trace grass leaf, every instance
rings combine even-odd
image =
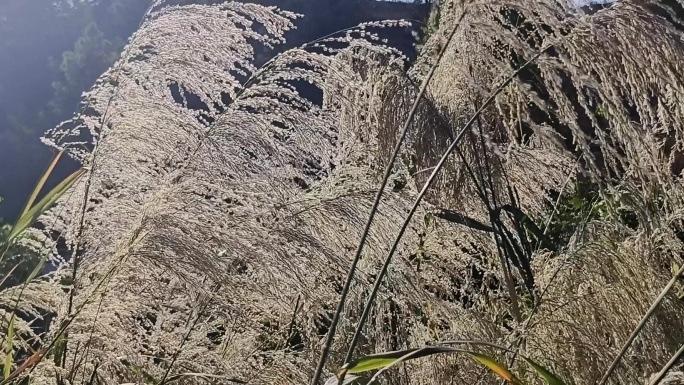
[[[13,273],[18,267],[21,263],[22,262],[19,262],[7,272],[4,276],[0,278],[0,288],[2,288],[2,287],[5,282]]]
[[[459,352],[460,350],[448,347],[438,346],[431,346],[418,349],[411,349],[381,353],[364,356],[345,365],[341,370],[345,373],[349,373],[354,374],[383,368],[394,363],[403,357],[414,352],[417,353],[404,360],[406,361],[440,353],[453,352]]]
[[[381,370],[370,380],[373,380],[385,369],[398,363],[441,353],[462,353],[467,354],[501,378],[514,385],[524,385],[507,367],[486,355],[465,350],[443,346],[427,346],[419,349],[411,349],[374,354],[362,357],[347,364],[342,369],[338,374],[338,378],[341,378],[348,373],[353,374],[379,369]],[[550,378],[557,380],[557,378],[540,366],[535,363],[530,365],[541,374],[544,379]],[[565,385],[561,382],[548,382],[552,385]]]
[[[538,364],[532,360],[524,356],[520,356],[545,380],[545,382],[550,385],[565,385],[565,383],[554,374],[550,371]]]
[[[512,384],[517,385],[522,385],[522,382],[515,377],[511,371],[502,364],[498,362],[490,357],[482,354],[470,352],[468,354],[477,361],[489,369],[503,379]]]
[[[21,216],[25,215],[29,211],[40,192],[43,188],[47,180],[51,174],[62,155],[64,151],[59,151],[46,170],[37,184],[34,188],[29,199],[26,204],[22,212]]]
[[[4,385],[9,383],[13,381],[18,377],[25,371],[40,361],[47,351],[47,347],[43,347],[32,355],[27,359],[13,372],[9,376],[9,377],[1,381],[0,380],[0,385]]]
[[[85,172],[85,169],[80,169],[70,175],[54,188],[41,200],[22,215],[10,232],[7,242],[10,243],[21,234],[36,221],[38,217],[42,214],[64,194]]]

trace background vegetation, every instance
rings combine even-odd
[[[144,0],[84,1],[32,1],[10,0],[0,4],[0,33],[3,37],[0,43],[0,159],[0,193],[7,199],[0,207],[0,217],[10,222],[20,214],[21,206],[52,155],[37,139],[48,129],[69,118],[78,107],[82,93],[90,88],[95,80],[118,58],[129,36],[136,30],[149,2]],[[55,181],[66,176],[77,167],[75,163],[64,162],[55,173]]]

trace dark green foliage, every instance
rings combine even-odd
[[[64,52],[59,60],[52,58],[50,66],[53,70],[59,71],[62,79],[51,82],[54,89],[54,98],[48,103],[51,113],[59,115],[67,114],[73,110],[82,91],[88,89],[95,79],[114,63],[126,43],[122,37],[116,37],[111,40],[107,39],[96,23],[91,21],[84,29],[83,35],[76,42],[73,49]]]
[[[593,220],[614,220],[632,228],[637,228],[639,223],[636,213],[620,202],[624,199],[620,193],[610,192],[605,189],[602,190],[599,184],[580,178],[575,184],[573,191],[564,193],[558,200],[558,191],[550,194],[553,199],[558,201],[555,213],[551,214],[552,207],[549,211],[550,221],[546,230],[546,237],[557,247],[564,247],[570,240],[576,229]],[[546,223],[549,217],[536,221],[538,223]]]

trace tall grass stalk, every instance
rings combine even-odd
[[[77,274],[79,266],[81,249],[79,242],[83,235],[87,205],[88,203],[94,170],[96,166],[96,158],[101,140],[97,140],[91,154],[88,175],[85,182],[83,198],[79,212],[79,222],[77,228],[76,242],[72,256],[72,275],[71,277],[72,287],[69,294],[68,309],[68,314],[71,314],[73,307],[75,292]],[[101,132],[107,118],[114,96],[111,96],[108,100],[100,121],[100,132]],[[140,20],[137,28],[140,29],[155,6],[157,1],[151,3]],[[114,81],[118,83],[124,63],[122,60],[114,71]],[[68,351],[68,339],[65,339],[64,344],[62,367],[66,364],[66,360]],[[79,113],[83,114],[88,106],[84,105]],[[130,48],[129,45],[122,54],[122,58]],[[99,88],[98,93],[102,91]]]
[[[162,385],[166,383],[170,373],[173,367],[177,360],[178,356],[182,350],[185,344],[188,340],[192,332],[195,328],[199,322],[202,316],[210,304],[211,303],[210,298],[204,301],[204,303],[199,306],[197,312],[196,317],[194,317],[194,320],[190,325],[190,321],[193,314],[190,312],[187,322],[190,326],[187,331],[184,335],[172,357],[171,361],[168,366],[162,378],[157,385]],[[199,301],[199,294],[198,299]]]

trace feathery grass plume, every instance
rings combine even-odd
[[[532,260],[536,285],[548,293],[539,303],[531,302],[522,308],[525,319],[535,307],[532,330],[506,320],[510,315],[488,304],[475,304],[470,310],[501,318],[492,325],[500,330],[494,334],[481,330],[482,336],[526,334],[525,354],[549,358],[580,384],[596,381],[669,277],[665,268],[680,259],[681,242],[677,237],[681,200],[679,179],[671,177],[677,166],[680,106],[675,101],[683,96],[677,78],[679,65],[675,56],[682,52],[681,33],[672,22],[660,16],[667,8],[657,2],[619,2],[595,14],[585,13],[562,1],[510,2],[447,1],[440,4],[440,27],[425,47],[439,46],[467,6],[469,24],[446,54],[451,66],[440,67],[431,89],[433,104],[457,123],[470,117],[499,81],[546,46],[553,47],[500,96],[473,130],[472,140],[466,142],[434,192],[430,202],[486,224],[488,209],[476,188],[481,185],[499,206],[519,202],[519,208],[530,217],[543,216],[551,201],[549,192],[557,189],[567,178],[582,179],[572,168],[579,156],[585,176],[604,185],[603,196],[620,196],[614,209],[632,211],[637,220],[627,221],[612,215],[590,225],[589,230],[579,229],[573,241],[554,252],[535,251]],[[684,337],[670,322],[682,314],[681,304],[669,298],[643,333],[635,348],[649,358],[629,356],[613,379],[619,383],[639,382],[678,348]],[[488,275],[502,281],[493,243],[484,239],[477,246],[482,252],[466,254],[460,258],[486,260],[487,272],[465,273],[465,278],[476,282]],[[471,337],[473,327],[460,319],[449,333]],[[419,128],[429,137],[449,137],[431,123]],[[467,377],[467,368],[461,367],[457,377],[470,384],[478,377]],[[578,298],[573,293],[581,282],[592,289]],[[417,77],[430,58],[425,54],[414,72]],[[459,232],[478,232],[464,224],[457,226]],[[449,141],[436,139],[435,144],[445,149]],[[423,170],[435,164],[414,165],[413,169]],[[606,232],[603,226],[621,228],[616,232]],[[633,27],[635,19],[646,29]],[[419,148],[411,154],[420,160]],[[572,284],[555,290],[564,281]],[[510,188],[519,198],[506,192]],[[458,241],[468,239],[458,234]],[[546,307],[557,302],[557,308]]]
[[[677,62],[672,59],[681,51],[680,33],[653,9],[659,5],[623,2],[594,15],[586,14],[563,2],[451,2],[442,3],[443,19],[432,43],[438,45],[467,6],[470,25],[450,51],[451,67],[440,68],[440,79],[431,87],[434,104],[456,117],[455,121],[468,119],[500,79],[548,45],[552,48],[497,99],[497,108],[491,108],[473,129],[472,140],[467,143],[443,185],[434,190],[444,195],[431,201],[439,207],[458,207],[470,218],[485,224],[492,207],[515,204],[529,217],[543,215],[550,198],[548,192],[563,184],[563,180],[577,178],[573,166],[578,156],[587,176],[606,185],[603,196],[618,196],[616,211],[626,209],[638,218],[630,221],[611,214],[603,218],[609,225],[625,227],[625,233],[605,234],[592,224],[590,232],[604,234],[604,238],[585,238],[580,230],[575,241],[546,256],[546,262],[572,261],[578,257],[573,248],[592,249],[612,243],[598,258],[608,256],[612,274],[602,271],[571,271],[559,266],[535,265],[534,274],[547,294],[556,280],[586,280],[593,289],[589,297],[607,296],[596,305],[577,301],[583,316],[572,315],[573,323],[553,322],[544,325],[554,337],[567,328],[572,335],[559,340],[547,334],[545,341],[555,341],[534,354],[545,355],[563,350],[565,354],[553,358],[561,365],[572,356],[567,370],[579,381],[594,382],[658,292],[629,280],[638,271],[648,276],[647,282],[666,285],[666,269],[677,257],[681,242],[677,237],[680,186],[671,174],[676,165],[677,147],[676,116],[681,115],[674,101],[682,95],[676,84]],[[618,383],[636,382],[654,368],[655,355],[661,360],[681,343],[682,335],[659,318],[676,319],[682,305],[669,301],[660,309],[663,313],[643,333],[641,345],[649,341],[649,360],[630,359],[631,368],[616,375]],[[604,355],[580,354],[578,347],[601,343],[607,336],[611,339]],[[496,320],[502,335],[527,331],[505,319],[511,316],[504,310],[503,319]],[[486,249],[478,257],[496,265],[494,243],[485,241],[477,247]],[[522,311],[526,318],[546,311],[534,300]],[[427,137],[439,135],[441,126],[428,123],[419,128]],[[555,293],[550,302],[560,298],[574,305],[569,286],[564,293]],[[646,36],[630,24],[635,17],[648,25]],[[634,45],[649,58],[632,61]],[[459,334],[473,330],[461,322],[451,332]],[[487,304],[474,307],[490,315],[498,313]],[[407,167],[415,175],[434,164]],[[501,281],[501,268],[490,265],[489,272]],[[477,281],[486,273],[466,274]],[[419,160],[420,149],[406,155]],[[572,312],[567,305],[554,313]],[[598,326],[590,320],[603,317],[604,321]],[[601,47],[602,57],[598,61],[596,47]],[[659,207],[653,207],[654,196],[659,198]],[[489,196],[483,200],[477,186]],[[404,95],[391,94],[396,101]],[[544,254],[536,252],[535,262]],[[522,244],[524,232],[516,240]]]
[[[3,268],[0,272],[0,305],[2,312],[0,319],[0,328],[1,333],[0,344],[3,348],[3,382],[9,381],[15,366],[15,358],[22,358],[40,344],[45,331],[44,327],[58,306],[59,294],[63,287],[59,279],[59,274],[45,274],[45,266],[50,263],[59,264],[53,257],[55,243],[48,235],[30,227],[41,217],[48,218],[47,212],[57,201],[66,199],[64,195],[83,173],[82,169],[75,172],[49,191],[43,191],[44,186],[62,155],[60,151],[54,158],[36,185],[26,203],[21,214],[12,226],[3,227],[0,237],[0,264]],[[41,193],[45,195],[39,200],[37,199]],[[32,282],[31,288],[26,287]]]
[[[48,134],[46,141],[69,151],[92,168],[83,231],[64,231],[71,235],[82,233],[80,239],[68,239],[82,248],[81,263],[74,285],[76,318],[62,309],[53,324],[69,323],[68,340],[71,352],[62,370],[44,360],[33,375],[47,377],[57,374],[71,382],[80,383],[93,376],[112,381],[160,380],[184,372],[205,373],[252,380],[256,383],[296,383],[306,381],[312,355],[318,348],[319,329],[325,326],[325,309],[337,299],[333,284],[346,269],[345,249],[358,237],[358,227],[367,211],[374,173],[356,161],[366,155],[354,127],[340,119],[340,112],[356,108],[359,97],[368,97],[368,80],[353,64],[380,58],[396,72],[406,63],[398,50],[385,44],[378,28],[406,29],[407,21],[374,22],[281,54],[258,70],[250,66],[251,43],[275,44],[291,25],[294,14],[254,5],[230,3],[219,6],[163,7],[154,11],[133,37],[120,62],[100,79],[84,101],[87,109],[73,121]],[[401,196],[390,196],[381,221],[384,225],[373,232],[378,247],[400,217]],[[92,155],[81,150],[81,138],[87,129],[98,142]],[[294,298],[302,297],[301,312],[291,324]],[[252,21],[266,27],[267,36],[251,32]],[[203,103],[201,110],[193,109],[197,96]],[[342,84],[350,91],[345,94],[337,92]],[[283,336],[284,331],[294,329],[294,336]],[[202,379],[198,377],[185,379],[189,384]]]

